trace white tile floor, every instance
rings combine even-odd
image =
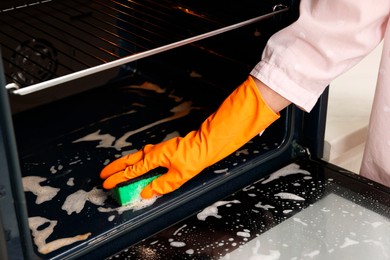
[[[325,159],[332,163],[340,166],[353,172],[358,173],[360,168],[369,119],[374,93],[382,46],[381,43],[374,51],[355,67],[335,80],[331,85],[330,90],[327,120],[325,139],[325,149],[324,153]]]

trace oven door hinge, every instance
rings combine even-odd
[[[295,141],[293,141],[292,146],[292,157],[294,158],[305,157],[311,159],[311,154],[309,148],[303,146],[297,142]]]

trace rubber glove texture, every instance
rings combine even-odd
[[[166,167],[168,171],[145,187],[141,193],[142,197],[147,199],[153,196],[166,194],[177,189],[204,169],[226,157],[238,149],[278,119],[280,115],[271,110],[264,101],[253,79],[249,76],[221,105],[218,109],[203,122],[197,131],[192,131],[184,137],[177,137],[155,145],[146,145],[143,149],[115,160],[106,166],[101,172],[100,177],[105,180],[102,185],[106,189],[112,189],[118,184],[142,175],[159,166]]]

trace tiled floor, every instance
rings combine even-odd
[[[368,56],[360,63],[349,71],[338,78],[331,84],[327,120],[325,139],[325,159],[348,170],[358,173],[360,168],[369,119],[374,93],[382,46],[382,43]]]

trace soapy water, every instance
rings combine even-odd
[[[171,248],[177,248],[174,250],[182,250],[186,254],[191,251],[191,257],[207,254],[212,259],[217,259],[225,255],[228,256],[229,251],[233,248],[239,248],[268,228],[263,224],[250,224],[245,222],[249,220],[240,216],[248,210],[242,207],[243,201],[238,199],[225,200],[218,201],[200,211],[196,216],[197,221],[203,222],[208,226],[213,218],[221,224],[225,223],[226,227],[224,232],[230,233],[230,238],[226,238],[226,235],[222,236],[220,240],[216,240],[212,242],[204,237],[201,230],[203,225],[190,223],[185,222],[171,231],[171,236],[176,236],[180,233],[180,239],[176,238],[168,238],[165,242],[163,239],[155,237],[149,245],[154,248]],[[260,211],[254,209],[256,208],[271,213],[271,218],[275,217],[273,214],[278,211],[279,206],[263,202],[264,195],[259,194],[259,186],[251,185],[244,188],[242,192],[257,201],[250,210],[261,216]],[[282,201],[301,202],[306,200],[301,196],[287,192],[276,192],[271,190],[269,196]],[[311,174],[306,171],[300,170],[298,165],[294,164],[289,166],[273,176],[271,181],[290,175]],[[267,254],[263,253],[256,255],[263,257],[258,259],[277,259],[280,254],[276,249]],[[283,210],[283,214],[288,214],[294,211],[294,209]],[[195,238],[202,237],[200,241]],[[234,217],[232,212],[237,212]],[[247,258],[251,260],[257,258]],[[206,235],[209,230],[205,231]],[[259,181],[259,185],[263,185]],[[131,251],[127,256],[131,255]],[[232,210],[225,210],[228,208]],[[214,221],[212,223],[219,223]]]
[[[291,193],[285,192],[281,192],[273,195],[276,197],[278,197],[282,199],[290,200],[301,201],[306,200],[302,197]]]
[[[231,205],[231,203],[240,203],[240,201],[236,200],[232,200],[234,201],[219,201],[210,206],[207,207],[199,213],[197,215],[198,220],[204,221],[209,217],[221,218],[220,214],[219,216],[218,213],[218,207],[227,205]]]
[[[255,207],[264,209],[265,210],[273,209],[276,207],[269,205],[265,204],[267,205],[262,205],[262,202],[259,202],[259,203],[255,205]]]
[[[30,217],[28,220],[30,229],[31,229],[34,242],[38,249],[41,254],[47,254],[52,252],[62,247],[78,242],[82,241],[87,239],[91,234],[90,232],[80,235],[76,235],[72,237],[60,238],[47,242],[48,238],[51,236],[54,231],[55,226],[58,224],[58,220],[49,220],[39,216],[34,217]]]
[[[72,177],[68,179],[67,184],[69,186],[74,186],[74,178]]]
[[[351,239],[347,237],[345,238],[344,239],[344,243],[339,247],[342,248],[343,248],[354,245],[359,244],[359,242]]]
[[[105,205],[105,202],[110,195],[110,192],[105,191],[96,187],[89,191],[79,190],[67,196],[61,208],[62,210],[66,211],[69,216],[74,213],[79,214],[84,208],[87,201],[97,206],[101,206]],[[25,192],[31,192],[37,196],[36,203],[39,204],[52,200],[61,189],[48,186],[39,185],[48,179],[37,176],[29,176],[23,178],[23,183]],[[133,210],[139,210],[152,205],[156,201],[158,197],[156,197],[147,200],[143,199],[139,195],[139,197],[126,206],[122,206],[115,208],[108,208],[100,207],[98,208],[99,212],[113,212],[115,211],[121,214],[126,211]],[[74,186],[74,178],[70,178],[67,183],[68,186]]]
[[[293,220],[298,223],[302,224],[304,226],[308,226],[308,224],[300,219],[301,218],[294,217]]]
[[[300,169],[300,166],[294,163],[293,163],[284,167],[273,173],[265,180],[261,181],[262,184],[266,184],[275,180],[279,179],[279,178],[294,174],[298,174],[310,175],[310,172]]]
[[[116,147],[112,145],[115,141],[117,139],[113,136],[109,134],[100,134],[101,130],[100,129],[95,132],[94,132],[72,142],[75,143],[89,141],[100,141],[96,148],[105,148]]]
[[[180,231],[188,226],[186,225],[188,224],[184,224],[184,225],[178,228],[173,234],[174,236],[179,235],[181,235]]]
[[[296,164],[292,164],[277,173],[267,178],[267,182],[263,184],[264,179],[246,187],[239,192],[230,196],[226,200],[218,201],[207,207],[194,216],[175,225],[146,240],[139,245],[130,247],[124,252],[115,255],[110,259],[140,259],[138,246],[157,252],[156,259],[201,259],[205,256],[210,259],[308,259],[346,259],[359,247],[363,247],[359,252],[364,258],[368,254],[361,251],[366,251],[379,258],[374,259],[388,259],[390,252],[390,242],[387,235],[390,229],[390,225],[386,224],[382,219],[368,210],[347,200],[332,194],[312,205],[311,199],[318,196],[312,186],[322,190],[324,183],[320,180],[312,181],[316,178],[307,171],[298,169]],[[291,182],[277,182],[276,180],[287,176],[294,177]],[[170,244],[173,242],[181,242],[178,244]],[[332,178],[326,182],[333,182]],[[257,196],[248,196],[255,193]],[[368,238],[373,234],[373,239]],[[229,211],[226,205],[230,205]],[[313,178],[303,178],[309,176]]]
[[[149,124],[133,130],[127,132],[121,136],[117,138],[110,134],[100,134],[101,130],[98,130],[95,132],[87,135],[72,142],[74,143],[90,141],[100,141],[96,148],[114,148],[119,151],[133,144],[127,140],[134,135],[143,132],[156,126],[168,122],[187,116],[193,108],[192,106],[192,102],[186,101],[171,109],[174,114],[171,116],[161,119]]]
[[[83,209],[85,205],[86,202],[88,201],[98,206],[104,205],[104,203],[107,198],[107,193],[100,189],[94,188],[92,190],[88,192],[83,190],[79,190],[72,194],[67,197],[64,203],[61,208],[62,208],[62,210],[66,211],[69,216],[73,213],[80,213]]]
[[[364,225],[365,222],[374,223],[384,223],[381,221],[365,221],[365,219],[385,218],[334,194],[329,195],[312,206],[300,212],[293,217],[285,221],[244,245],[239,252],[234,251],[225,256],[223,259],[251,259],[251,257],[259,257],[272,250],[279,252],[279,256],[277,259],[374,259],[389,259],[390,248],[384,245],[390,245],[387,233],[390,229],[390,224],[382,231],[374,230],[382,225],[375,227],[371,225]],[[352,211],[353,209],[361,214],[352,214],[350,218],[344,219],[340,217],[346,212]],[[370,236],[375,238],[375,242],[365,239]],[[327,205],[327,211],[322,211],[324,205]]]
[[[155,196],[149,199],[144,199],[140,196],[136,197],[138,198],[135,198],[129,203],[125,205],[113,208],[105,207],[98,207],[98,211],[101,212],[105,213],[110,212],[117,212],[118,214],[122,214],[123,212],[131,210],[134,211],[140,210],[149,207],[154,204],[159,197],[160,196]]]
[[[65,138],[55,147],[61,154],[61,159],[53,158],[52,162],[37,159],[25,163],[26,171],[50,177],[48,178],[37,176],[27,176],[23,178],[24,189],[29,198],[34,198],[36,204],[45,206],[43,211],[54,210],[53,205],[58,205],[58,220],[50,220],[56,222],[58,229],[75,229],[67,225],[66,221],[58,221],[62,219],[73,219],[78,217],[89,222],[91,226],[97,224],[101,230],[100,219],[105,219],[113,227],[122,221],[121,215],[126,211],[136,212],[152,205],[157,201],[157,197],[147,200],[139,199],[128,205],[119,207],[115,206],[109,192],[101,189],[101,180],[90,177],[91,173],[86,171],[85,177],[83,172],[92,163],[96,163],[96,151],[99,151],[101,168],[108,164],[114,159],[136,151],[132,137],[139,134],[145,135],[144,145],[148,142],[148,136],[156,136],[153,129],[160,127],[157,142],[180,136],[179,131],[170,128],[167,132],[162,126],[167,123],[173,124],[174,120],[186,117],[191,111],[198,110],[189,100],[184,102],[182,98],[169,93],[169,99],[173,99],[176,103],[169,111],[169,115],[165,114],[160,119],[128,131],[111,131],[111,127],[106,129],[99,124],[104,123],[109,125],[112,120],[116,120],[121,117],[136,115],[141,108],[146,107],[142,104],[135,104],[128,111],[104,118],[96,123],[92,123],[84,129],[78,129],[71,138]],[[255,150],[244,148],[234,153],[232,159],[228,159],[221,168],[218,164],[211,167],[211,171],[217,175],[229,174],[230,169],[245,161],[247,156],[260,153],[257,145]],[[220,218],[221,214],[218,213],[218,207],[234,207],[241,202],[233,200],[228,203],[222,202],[207,209],[198,216],[205,219],[209,217]],[[129,89],[136,90],[148,89],[155,92],[164,94],[165,90],[153,84],[146,83],[140,86],[130,86]],[[82,144],[86,144],[97,149],[95,151],[86,151],[75,149]],[[184,244],[188,247],[189,243],[183,241],[175,240],[171,246]],[[188,248],[185,254],[196,254],[197,250]],[[263,145],[263,150],[270,149],[271,145]],[[93,238],[96,234],[88,235],[87,239]],[[42,236],[42,233],[36,233],[37,236]],[[86,234],[94,233],[87,230]],[[45,154],[41,159],[47,159]],[[34,205],[30,206],[34,210]],[[88,226],[83,226],[84,230]]]
[[[83,190],[79,190],[69,195],[66,199],[62,207],[70,216],[73,213],[80,213],[83,209],[87,201],[88,201],[98,206],[102,206],[110,193],[97,188],[96,186],[89,192]],[[31,192],[37,196],[36,203],[39,204],[52,200],[61,189],[39,184],[48,180],[47,178],[36,176],[28,176],[23,178],[23,184],[25,192]],[[107,209],[99,208],[99,212],[105,212],[116,211],[119,213],[130,210],[138,210],[150,206],[155,202],[157,198],[147,200],[141,199],[139,196],[139,199],[135,199],[131,204],[113,209]],[[91,141],[96,140],[101,140],[100,144],[97,147],[103,147],[101,144],[104,143],[104,147],[110,147],[112,146],[106,145],[111,142],[111,137],[106,136],[104,137],[95,134],[94,132],[93,137],[90,136],[82,141],[89,140]],[[175,131],[166,135],[165,140],[175,137],[179,134]],[[69,186],[74,186],[75,177],[70,177],[66,183]],[[57,170],[53,171],[54,167],[53,165],[50,169],[53,174],[59,173]],[[63,170],[64,166],[59,165],[58,170]],[[78,163],[82,160],[78,160],[70,164]],[[106,160],[103,164],[108,164],[110,160]],[[103,138],[110,138],[109,142]],[[137,151],[135,150],[131,152]]]
[[[41,185],[41,183],[46,181],[48,179],[47,178],[36,176],[28,176],[22,178],[23,187],[25,192],[31,192],[37,197],[35,203],[38,204],[44,203],[44,202],[52,200],[57,194],[60,190],[59,188],[56,188],[44,185]]]
[[[52,163],[46,161],[49,153],[31,162],[26,162],[24,172],[42,173],[45,177],[32,175],[23,177],[23,187],[29,198],[35,198],[35,204],[44,207],[43,211],[47,211],[46,207],[50,208],[49,212],[56,210],[51,206],[47,206],[53,201],[55,206],[59,204],[58,218],[61,212],[70,217],[80,216],[93,224],[93,219],[87,219],[93,216],[97,219],[107,217],[107,222],[114,222],[116,217],[126,211],[136,211],[153,205],[157,197],[147,200],[140,198],[125,206],[113,207],[117,205],[110,196],[112,192],[101,190],[101,179],[95,180],[83,175],[83,169],[91,163],[96,163],[95,151],[91,151],[92,155],[87,151],[83,151],[71,147],[83,143],[95,144],[96,151],[106,150],[106,156],[100,162],[102,168],[114,159],[112,157],[118,158],[126,154],[134,152],[138,149],[127,149],[127,147],[132,146],[131,137],[140,133],[144,134],[158,126],[185,117],[193,110],[198,108],[192,106],[192,101],[183,101],[182,97],[175,96],[171,93],[165,93],[165,90],[154,84],[146,82],[140,86],[133,85],[128,87],[127,90],[150,91],[167,96],[171,108],[163,113],[160,119],[153,122],[119,135],[117,131],[111,133],[99,127],[102,123],[107,124],[122,117],[129,117],[134,115],[146,105],[140,103],[135,105],[127,111],[103,118],[98,123],[91,123],[84,128],[75,130],[71,136],[78,133],[85,133],[87,129],[93,129],[90,133],[72,140],[67,137],[55,147],[61,155],[61,159],[54,159]],[[162,137],[161,142],[180,135],[178,131],[173,130]],[[50,220],[61,228],[74,229],[74,227],[67,227],[66,221]],[[43,241],[42,232],[35,232],[36,241]],[[42,168],[47,168],[47,179]],[[113,155],[112,150],[119,151]],[[35,210],[33,205],[28,206]],[[95,216],[99,213],[103,216]],[[74,151],[73,155],[68,153]],[[98,171],[95,176],[98,178]]]

